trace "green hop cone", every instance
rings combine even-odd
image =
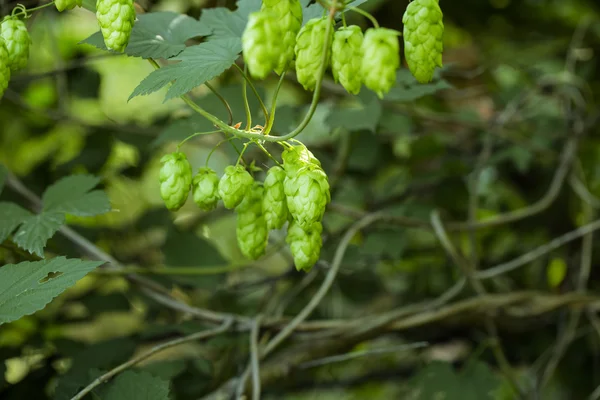
[[[363,51],[362,68],[363,81],[366,86],[377,94],[380,99],[393,87],[396,82],[396,72],[400,65],[399,43],[398,36],[401,34],[397,31],[385,28],[370,28],[365,33],[362,47]]]
[[[177,211],[184,205],[188,197],[192,181],[192,168],[185,154],[180,152],[176,152],[163,156],[160,161],[161,165],[159,176],[161,196],[167,208],[172,211]]]
[[[283,35],[276,39],[281,42],[281,50],[275,71],[279,76],[284,70],[294,60],[294,49],[296,42],[296,37],[301,28],[303,19],[302,6],[299,0],[263,0],[261,10],[272,12]]]
[[[310,20],[302,27],[297,36],[295,48],[296,60],[296,68],[297,80],[307,90],[313,91],[316,86],[316,81],[322,63],[324,47],[326,43],[325,35],[329,22],[328,18],[316,18]],[[334,33],[333,27],[330,31],[331,38],[329,42],[331,43]],[[329,64],[330,58],[328,57],[326,62],[326,66]]]
[[[284,51],[283,44],[281,40],[282,32],[276,16],[273,12],[265,10],[263,11],[254,12],[249,15],[248,22],[242,36],[242,48],[244,60],[252,77],[259,79],[264,79],[273,70],[277,68],[279,62],[280,56]]]
[[[321,162],[315,157],[313,153],[309,151],[306,147],[302,145],[303,146],[295,146],[287,149],[283,151],[282,155],[282,159],[284,163],[284,168],[288,176],[295,176],[298,170],[302,168],[308,164],[313,164],[321,168]]]
[[[286,197],[288,209],[293,219],[298,225],[304,229],[309,229],[314,223],[322,220],[327,205],[330,201],[330,190],[327,176],[321,168],[313,164],[308,164],[298,170],[295,176],[287,176],[284,182],[284,190]]]
[[[286,241],[290,247],[296,268],[299,272],[301,270],[310,271],[319,259],[322,246],[322,240],[321,236],[322,230],[322,223],[316,222],[309,226],[308,229],[304,229],[293,221],[289,226]]]
[[[218,191],[219,178],[214,170],[210,168],[204,167],[198,170],[197,174],[193,177],[192,184],[192,189],[193,199],[200,209],[206,211],[210,211],[216,208],[217,205],[220,198]]]
[[[8,86],[10,79],[11,73],[9,65],[9,54],[4,39],[0,38],[0,99],[1,99],[5,91]]]
[[[264,188],[259,184],[254,182],[251,186],[243,200],[236,209],[237,215],[237,221],[236,234],[239,248],[244,255],[249,258],[255,260],[265,253],[268,241],[268,229],[266,220],[263,214],[262,200],[264,196]]]
[[[287,202],[284,190],[284,182],[286,177],[286,173],[284,169],[278,166],[270,168],[264,182],[264,196],[262,200],[263,210],[268,229],[280,229],[284,225],[288,218],[288,213]]]
[[[127,47],[136,16],[133,0],[97,0],[96,9],[96,14],[104,40],[106,47],[110,50],[118,52],[124,52],[125,48]]]
[[[359,26],[354,25],[341,28],[335,32],[332,45],[331,64],[332,71],[335,81],[340,83],[349,93],[356,95],[360,92],[362,83],[362,45],[364,36]]]
[[[431,82],[436,67],[442,67],[443,37],[444,26],[443,21],[443,14],[440,8],[437,0],[414,0],[408,6],[403,17],[402,21],[404,25],[404,52],[407,63],[411,72],[418,82],[423,83]]]
[[[238,207],[252,186],[254,181],[249,172],[241,165],[233,166],[230,165],[225,168],[224,174],[221,178],[218,185],[218,194],[223,201],[224,205],[227,209],[232,209]]]
[[[31,43],[31,39],[25,23],[17,18],[8,17],[3,20],[0,26],[0,36],[4,39],[8,53],[8,65],[12,72],[22,69],[26,66],[29,58],[29,48]]]
[[[70,10],[76,7],[81,7],[82,5],[83,0],[55,0],[55,5],[58,11],[61,12],[65,10]]]

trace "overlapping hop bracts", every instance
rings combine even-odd
[[[161,159],[161,167],[159,175],[160,187],[160,194],[167,208],[172,211],[177,211],[184,205],[188,197],[192,181],[192,168],[184,153],[178,152],[164,155]]]
[[[404,52],[407,63],[412,74],[421,83],[426,83],[431,81],[436,67],[442,67],[443,37],[444,26],[443,23],[443,14],[439,5],[439,0],[414,0],[408,6],[403,17],[404,31]]]
[[[218,185],[218,193],[223,201],[225,208],[230,209],[237,207],[241,203],[255,181],[247,170],[242,165],[232,166],[230,165],[225,168],[224,174],[221,178]]]
[[[236,234],[239,248],[244,255],[251,259],[257,259],[265,253],[268,241],[268,227],[263,212],[263,207],[262,202],[264,194],[264,189],[259,183],[254,183],[248,191],[242,202],[236,207],[237,219]]]
[[[65,10],[70,10],[76,7],[81,7],[82,5],[83,0],[55,0],[55,5],[58,11],[61,12]]]
[[[9,57],[8,50],[5,43],[4,39],[0,38],[0,99],[1,99],[5,91],[8,86],[10,79],[11,73],[9,65]]]
[[[295,48],[296,60],[296,73],[298,82],[307,90],[313,91],[316,86],[316,80],[322,65],[324,47],[327,41],[325,36],[327,28],[330,23],[329,18],[317,18],[309,20],[300,30],[297,36]],[[330,44],[334,34],[333,29],[329,29],[331,37],[329,42]],[[328,66],[330,61],[329,55],[326,59],[326,66]]]
[[[360,92],[362,84],[362,62],[363,54],[362,45],[364,37],[361,28],[355,25],[341,28],[335,32],[332,45],[331,62],[331,67],[334,79],[338,82],[350,93],[355,95]]]
[[[133,0],[97,0],[96,7],[96,15],[99,23],[106,47],[110,50],[123,53],[128,44],[130,36],[135,20],[135,9],[133,4]]]
[[[207,167],[203,167],[198,170],[197,174],[193,177],[192,184],[192,189],[193,199],[200,209],[206,211],[210,211],[216,208],[217,205],[220,198],[218,191],[219,178],[214,170]]]
[[[270,72],[278,67],[280,56],[284,51],[282,39],[282,31],[275,13],[268,10],[264,10],[249,14],[248,22],[242,36],[242,48],[244,60],[252,77],[259,79],[264,79]]]
[[[263,211],[266,222],[269,229],[280,229],[287,221],[289,213],[288,212],[287,201],[284,189],[284,183],[286,176],[284,169],[278,166],[270,167],[264,182],[264,196],[262,201],[263,207]]]
[[[398,37],[400,33],[394,30],[385,28],[370,28],[365,33],[362,47],[363,51],[362,72],[364,84],[381,98],[393,87],[396,82],[396,72],[400,65],[399,42]]]
[[[0,36],[4,39],[8,54],[8,65],[11,71],[14,72],[23,68],[26,67],[29,57],[29,51],[31,40],[29,33],[25,24],[22,20],[14,17],[6,17],[0,25]]]
[[[299,169],[303,167],[307,164],[313,164],[321,168],[321,162],[315,157],[313,153],[304,146],[294,146],[287,149],[282,152],[282,159],[284,163],[284,168],[288,176],[296,174]]]
[[[286,195],[288,208],[292,217],[297,224],[304,229],[308,229],[313,224],[322,220],[326,207],[330,200],[329,184],[326,173],[319,167],[310,164],[298,170],[297,174],[293,177],[286,177],[284,185],[284,190]]]
[[[290,248],[297,271],[298,270],[310,271],[319,259],[322,246],[322,226],[321,222],[315,222],[305,230],[294,221],[289,225],[286,240]]]
[[[301,28],[303,19],[302,6],[299,0],[263,0],[262,5],[262,10],[271,12],[275,18],[279,27],[282,36],[276,39],[281,42],[281,48],[277,65],[274,69],[279,76],[284,70],[294,60],[294,49],[296,42],[296,37]]]

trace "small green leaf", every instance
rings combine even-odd
[[[434,75],[434,79],[431,83],[425,84],[421,84],[417,82],[408,69],[400,69],[397,74],[397,84],[385,95],[384,100],[389,101],[410,102],[435,93],[439,91],[452,88],[452,85],[439,77],[439,73],[438,69]]]
[[[105,213],[111,210],[109,199],[103,191],[95,190],[90,192],[100,181],[100,179],[91,175],[73,175],[61,179],[46,189],[42,197],[44,207],[44,211],[59,212],[80,216],[92,216]]]
[[[0,194],[2,193],[5,182],[8,175],[8,170],[4,165],[0,164]]]
[[[30,212],[22,208],[16,204],[7,202],[0,202],[0,221],[2,221],[0,225],[0,244],[25,220],[32,215]]]
[[[117,377],[110,386],[103,400],[168,400],[170,390],[168,381],[162,379],[154,376],[146,372],[142,372],[126,371]]]
[[[381,102],[375,97],[365,105],[360,108],[348,108],[344,109],[338,108],[334,108],[327,118],[326,121],[329,126],[333,128],[341,127],[350,131],[368,130],[375,133],[382,111]]]
[[[554,258],[549,262],[547,269],[547,279],[549,287],[553,288],[557,288],[564,280],[567,274],[567,264],[563,258]]]
[[[61,212],[43,212],[40,214],[31,216],[26,218],[13,237],[13,241],[20,247],[29,252],[43,258],[44,256],[44,248],[47,242],[65,222],[65,214]]]
[[[90,271],[102,264],[102,262],[92,261],[84,261],[77,259],[68,259],[64,257],[58,257],[53,259],[34,262],[24,262],[17,264],[9,264],[0,268],[0,324],[16,320],[23,316],[31,314],[43,308],[54,298],[81,279]]]
[[[241,44],[239,40],[233,39],[223,39],[203,43],[199,45],[186,48],[181,54],[174,59],[181,62],[164,67],[152,72],[135,88],[129,99],[142,95],[150,94],[159,90],[173,81],[173,85],[168,90],[164,101],[180,96],[218,76],[233,64],[241,51]]]
[[[234,11],[221,7],[204,9],[200,19],[200,23],[212,29],[212,35],[207,39],[210,41],[222,39],[236,39],[241,47],[241,37],[247,23],[248,15],[252,12],[260,10],[262,4],[261,0],[240,0],[237,4],[238,8]]]
[[[192,38],[210,35],[213,30],[197,20],[186,15],[168,11],[141,14],[133,27],[128,45],[125,50],[126,55],[144,58],[169,58],[178,55],[186,48],[185,42]],[[79,44],[89,44],[103,50],[107,50],[102,34],[98,31]]]

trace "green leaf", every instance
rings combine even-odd
[[[92,216],[105,213],[111,210],[111,206],[108,198],[104,192],[99,190],[90,191],[100,182],[100,179],[91,175],[73,175],[61,179],[46,189],[42,197],[45,211],[58,212],[80,216]]]
[[[40,214],[31,216],[26,218],[13,237],[13,241],[20,247],[31,253],[43,258],[44,256],[44,248],[47,242],[61,226],[65,221],[65,214],[61,212],[43,212]]]
[[[128,45],[125,50],[126,55],[144,58],[169,58],[178,55],[186,48],[185,42],[192,38],[210,35],[213,30],[197,20],[186,15],[168,11],[141,14],[133,27]],[[89,44],[103,50],[107,50],[102,34],[98,31],[79,44]]]
[[[4,165],[0,164],[0,194],[2,193],[5,182],[8,175],[8,170]]]
[[[9,235],[25,220],[32,215],[30,212],[22,208],[16,204],[7,202],[0,202],[0,221],[3,221],[0,225],[0,243],[4,242]]]
[[[198,86],[220,75],[234,63],[241,51],[241,43],[235,39],[223,39],[203,43],[199,45],[186,48],[180,55],[174,59],[181,62],[164,67],[152,72],[135,88],[129,99],[142,95],[146,95],[157,91],[173,81],[173,85],[169,88],[164,101],[183,95]]]
[[[88,10],[94,13],[96,12],[96,0],[83,0],[82,5],[83,8]]]
[[[368,130],[375,133],[382,111],[381,103],[375,96],[365,105],[360,108],[348,108],[344,109],[338,108],[334,108],[327,118],[326,121],[329,126],[333,128],[343,128],[351,131]]]
[[[142,372],[126,371],[117,377],[110,386],[103,400],[169,400],[169,382],[154,376],[146,372]]]
[[[53,259],[34,262],[24,262],[17,264],[9,264],[0,268],[0,324],[16,320],[23,316],[31,314],[43,308],[54,298],[81,279],[89,272],[103,263],[96,261],[85,261],[77,259],[68,259],[64,257],[58,257]]]
[[[212,31],[212,35],[207,39],[210,41],[222,39],[236,39],[241,47],[241,37],[247,23],[248,15],[252,12],[260,10],[262,4],[261,0],[240,0],[237,4],[238,8],[234,11],[221,7],[204,9],[200,18],[200,23],[204,26],[208,26]]]
[[[434,79],[431,83],[425,84],[421,84],[417,82],[408,69],[400,69],[397,74],[397,84],[385,95],[384,100],[389,101],[410,102],[435,93],[442,90],[454,88],[447,82],[439,77],[439,70],[434,75]]]

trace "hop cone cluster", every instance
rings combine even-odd
[[[302,6],[299,0],[263,0],[261,10],[270,12],[273,16],[281,32],[281,36],[274,38],[282,45],[276,67],[274,68],[276,73],[280,75],[284,70],[294,59],[294,49],[296,42],[296,37],[301,28],[303,19]]]
[[[135,20],[135,9],[133,4],[133,0],[97,0],[96,9],[96,15],[99,23],[106,47],[110,50],[123,53],[128,44],[130,36]]]
[[[325,35],[329,21],[327,18],[316,18],[308,21],[305,26],[301,28],[297,36],[295,48],[296,60],[296,68],[297,80],[303,86],[305,90],[314,90],[316,86],[316,82],[323,59],[323,53],[326,42]],[[334,33],[333,29],[329,29],[333,38]],[[329,57],[325,63],[329,65]]]
[[[269,230],[263,212],[263,207],[264,189],[259,183],[252,184],[243,200],[236,209],[237,215],[237,221],[236,234],[239,248],[245,256],[251,259],[256,259],[264,254],[267,246]]]
[[[302,270],[309,271],[316,263],[319,260],[322,243],[321,232],[322,234],[322,226],[321,222],[315,222],[307,229],[300,227],[296,222],[292,222],[288,228],[288,233],[286,237],[286,241],[290,247],[291,252],[293,256],[295,265],[298,270]]]
[[[9,54],[4,39],[0,38],[0,99],[2,98],[3,94],[8,86],[10,79],[11,73],[9,65]]]
[[[354,25],[341,28],[335,32],[332,44],[331,57],[331,67],[334,79],[338,82],[350,93],[355,95],[360,92],[362,83],[362,69],[363,52],[362,48],[363,38],[363,34],[360,27]]]
[[[396,82],[396,71],[400,66],[399,43],[398,37],[400,32],[385,28],[370,28],[365,33],[362,47],[363,51],[362,72],[365,86],[375,92],[380,98],[392,88]]]
[[[225,168],[224,174],[221,178],[218,185],[218,194],[223,201],[224,205],[227,209],[232,209],[238,206],[242,201],[252,186],[254,181],[250,174],[244,167],[239,165],[235,166],[230,165]]]
[[[11,71],[14,72],[23,68],[26,66],[29,58],[29,48],[31,43],[31,39],[26,26],[24,22],[16,18],[9,17],[0,24],[0,36],[4,39],[8,54],[8,65]]]
[[[82,5],[83,0],[55,0],[55,5],[58,11],[61,12],[65,10],[70,10],[76,7],[81,7]]]
[[[192,189],[193,199],[200,209],[206,211],[210,211],[216,208],[220,197],[218,191],[219,178],[214,170],[206,167],[204,168],[200,168],[197,173],[193,178],[192,183]]]
[[[184,205],[188,197],[192,182],[192,168],[184,153],[178,152],[164,155],[161,159],[161,167],[159,175],[160,187],[160,194],[167,208],[172,211],[177,211]]]
[[[414,77],[421,83],[426,83],[431,81],[436,67],[442,67],[443,35],[444,28],[443,21],[443,14],[438,3],[440,0],[414,0],[408,6],[403,17],[402,21],[404,25],[404,51],[406,60],[410,70]]]
[[[288,219],[288,210],[286,196],[284,190],[284,182],[286,177],[286,173],[284,169],[278,166],[270,168],[265,179],[264,184],[263,211],[268,229],[281,229]]]
[[[242,36],[242,44],[243,56],[248,68],[250,75],[258,79],[264,79],[270,72],[278,67],[281,54],[286,51],[281,40],[282,35],[282,31],[275,13],[271,11],[264,10],[256,12],[250,14],[246,28]]]

